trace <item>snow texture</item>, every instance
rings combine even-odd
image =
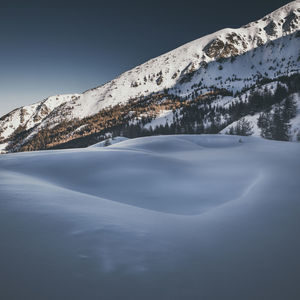
[[[90,148],[101,147],[105,147],[119,143],[123,141],[128,140],[128,138],[119,136],[111,138],[109,138],[102,141],[98,143],[94,144],[88,147]]]
[[[124,141],[108,147],[93,147],[82,149],[32,152],[2,155],[0,159],[0,266],[0,299],[8,299],[167,299],[299,299],[300,253],[299,229],[300,225],[300,162],[299,158],[300,144],[265,140],[257,138],[220,135],[179,135],[148,137]]]

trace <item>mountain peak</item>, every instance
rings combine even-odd
[[[139,101],[154,94],[168,91],[169,95],[188,99],[193,97],[197,94],[211,93],[215,90],[226,90],[227,94],[240,92],[254,85],[263,78],[273,80],[281,76],[287,76],[300,72],[300,41],[298,32],[300,28],[300,1],[296,0],[286,5],[258,20],[236,29],[226,28],[192,41],[158,57],[152,59],[122,74],[113,80],[101,86],[88,90],[81,94],[69,95],[49,98],[45,101],[15,110],[0,119],[0,139],[6,140],[17,132],[27,130],[31,137],[44,128],[52,128],[64,122],[70,122],[92,117],[105,109],[109,109],[118,105],[125,105],[132,100]]]

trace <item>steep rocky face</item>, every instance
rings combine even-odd
[[[208,57],[213,58],[223,58],[228,57],[232,55],[236,55],[238,54],[238,50],[233,44],[225,43],[221,40],[219,39],[215,39],[207,45],[205,46],[203,50]]]
[[[121,75],[108,83],[80,94],[55,96],[38,103],[15,110],[0,119],[0,140],[7,142],[19,132],[24,132],[24,140],[32,139],[42,128],[53,128],[64,122],[89,118],[105,109],[127,103],[133,99],[138,102],[157,93],[164,93],[184,99],[192,98],[197,94],[203,94],[210,93],[214,90],[226,90],[228,94],[240,92],[256,84],[256,82],[264,78],[274,79],[281,76],[289,76],[300,71],[300,36],[299,32],[300,0],[292,2],[257,21],[248,24],[238,29],[225,29],[191,42],[165,54],[151,60]]]
[[[285,21],[282,26],[284,32],[290,33],[294,31],[299,25],[299,14],[300,10],[298,9],[294,11],[293,11],[287,16],[285,17]]]
[[[222,39],[217,38],[212,41],[206,45],[203,49],[204,53],[209,57],[214,59],[225,58],[238,55],[239,53],[245,49],[247,49],[247,45],[246,43],[241,36],[234,32],[230,33],[225,36],[225,41],[220,40]]]

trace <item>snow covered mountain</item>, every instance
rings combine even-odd
[[[166,101],[175,100],[184,101],[212,95],[226,97],[227,103],[236,101],[235,96],[256,88],[259,82],[268,81],[275,81],[279,78],[288,77],[300,73],[300,1],[296,0],[271,13],[259,20],[248,24],[238,29],[227,28],[186,44],[176,49],[151,60],[133,69],[122,74],[114,80],[80,94],[55,96],[30,106],[26,106],[13,111],[0,119],[0,141],[2,140],[2,148],[6,147],[10,151],[17,151],[48,148],[81,137],[97,133],[110,133],[109,126],[121,125],[118,120],[99,125],[99,119],[104,120],[103,112],[121,105],[126,107],[133,101],[134,105],[127,109],[127,113],[122,115],[129,125],[145,117],[151,117],[151,121],[169,113],[168,120],[172,120],[178,106],[162,105]],[[46,142],[38,146],[24,147],[33,139],[39,138],[37,134],[46,129],[51,132]],[[151,115],[144,111],[140,112],[136,109],[146,105],[145,99],[158,107]],[[51,133],[52,128],[59,128],[59,138],[56,131]],[[67,125],[68,133],[61,134]],[[212,104],[215,100],[220,102],[220,98],[211,100]],[[63,129],[61,123],[68,123]],[[299,133],[296,127],[294,136]],[[182,112],[177,110],[177,114]],[[227,126],[228,121],[223,127]]]
[[[3,116],[0,120],[0,130],[1,138],[7,138],[18,130],[24,129],[28,129],[32,128],[36,125],[42,123],[45,118],[49,116],[53,110],[61,105],[66,103],[78,97],[78,94],[68,94],[64,95],[60,95],[52,96],[46,99],[31,105],[25,106],[14,110],[8,114]]]

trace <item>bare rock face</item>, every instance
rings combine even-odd
[[[254,42],[255,41],[257,47],[259,47],[263,45],[264,43],[261,37],[257,36],[254,38]]]
[[[218,57],[222,51],[225,45],[224,42],[218,39],[214,39],[214,40],[210,42],[205,46],[203,50],[207,56],[211,58],[216,57]]]
[[[208,63],[204,60],[200,62],[200,68],[204,68],[205,69],[208,67]]]
[[[276,36],[277,32],[277,27],[276,23],[272,20],[268,25],[264,27],[264,29],[267,34],[267,35],[272,36]]]
[[[229,43],[226,43],[220,55],[219,54],[219,58],[226,58],[232,56],[238,55],[239,53],[238,49],[233,45]]]
[[[231,33],[226,36],[226,39],[229,43],[237,45],[240,45],[243,41],[241,37],[241,36],[234,32]]]
[[[284,22],[282,27],[284,32],[288,33],[294,31],[299,25],[299,19],[298,15],[294,12],[292,12],[285,18],[285,22]]]
[[[225,58],[239,54],[239,50],[234,46],[237,45],[241,42],[239,39],[235,39],[234,34],[231,35],[226,38],[230,41],[224,43],[223,41],[217,38],[212,41],[205,46],[203,50],[208,57],[217,59],[220,58]]]
[[[27,114],[27,110],[25,108],[21,108],[20,111],[20,123],[24,123],[25,119],[25,115]]]
[[[38,122],[40,121],[52,111],[43,103],[43,104],[39,106],[36,113],[33,117],[34,122]]]

